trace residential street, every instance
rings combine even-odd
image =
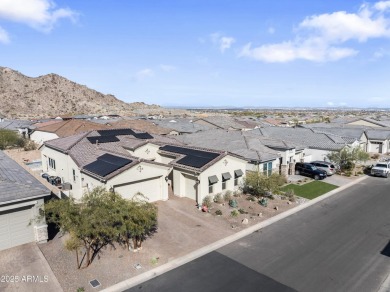
[[[389,244],[390,236],[390,179],[370,177],[356,185],[289,217],[185,265],[126,291],[333,291],[377,291],[382,283],[390,272]]]

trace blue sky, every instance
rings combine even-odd
[[[141,101],[166,106],[285,106],[314,107],[338,106],[390,108],[390,1],[338,1],[278,0],[272,1],[254,0],[226,1],[218,0],[115,0],[78,1],[42,0],[0,0],[0,66],[9,67],[32,77],[55,73],[104,93],[110,93],[127,102]]]

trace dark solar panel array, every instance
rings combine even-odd
[[[155,138],[148,133],[146,132],[144,133],[135,133],[134,136],[135,137],[139,139],[151,139]]]
[[[191,149],[180,147],[168,145],[165,146],[159,148],[162,149],[160,150],[181,154],[186,155],[186,156],[176,162],[179,164],[197,168],[201,168],[202,167],[220,155],[216,153],[212,153],[204,151]]]
[[[129,129],[114,129],[110,130],[98,130],[97,132],[102,136],[112,136],[129,135],[133,135],[136,133],[133,130]]]
[[[87,137],[90,143],[95,144],[96,142],[101,143],[117,142],[120,140],[115,136],[94,136],[92,137]]]
[[[85,166],[84,169],[102,177],[104,177],[113,172],[132,162],[132,160],[124,158],[109,154],[105,154],[97,158],[97,160]]]

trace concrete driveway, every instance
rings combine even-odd
[[[342,186],[347,184],[351,182],[360,177],[351,176],[351,177],[342,176],[337,174],[334,174],[334,175],[326,177],[323,181],[327,183],[332,184],[338,186]],[[306,179],[308,179],[308,177],[300,175],[290,175],[288,178],[288,180],[292,182],[296,182],[300,180],[303,181]]]
[[[5,250],[0,252],[0,291],[30,291],[34,292],[49,291],[63,291],[41,251],[35,243],[31,243]]]

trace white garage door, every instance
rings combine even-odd
[[[382,153],[382,143],[380,142],[371,142],[369,147],[369,151],[367,152]]]
[[[183,174],[185,181],[185,196],[191,199],[196,200],[196,178],[191,176],[185,175]]]
[[[30,221],[32,218],[32,205],[27,207],[21,208],[0,212],[0,250],[2,250],[16,246],[34,241],[34,236],[33,229],[32,225],[29,225]]]
[[[146,196],[149,200],[150,203],[155,201],[162,200],[162,190],[161,177],[153,178],[153,179],[137,181],[127,185],[123,186],[115,187],[115,191],[116,191],[124,197],[130,200],[135,194],[139,192]]]

